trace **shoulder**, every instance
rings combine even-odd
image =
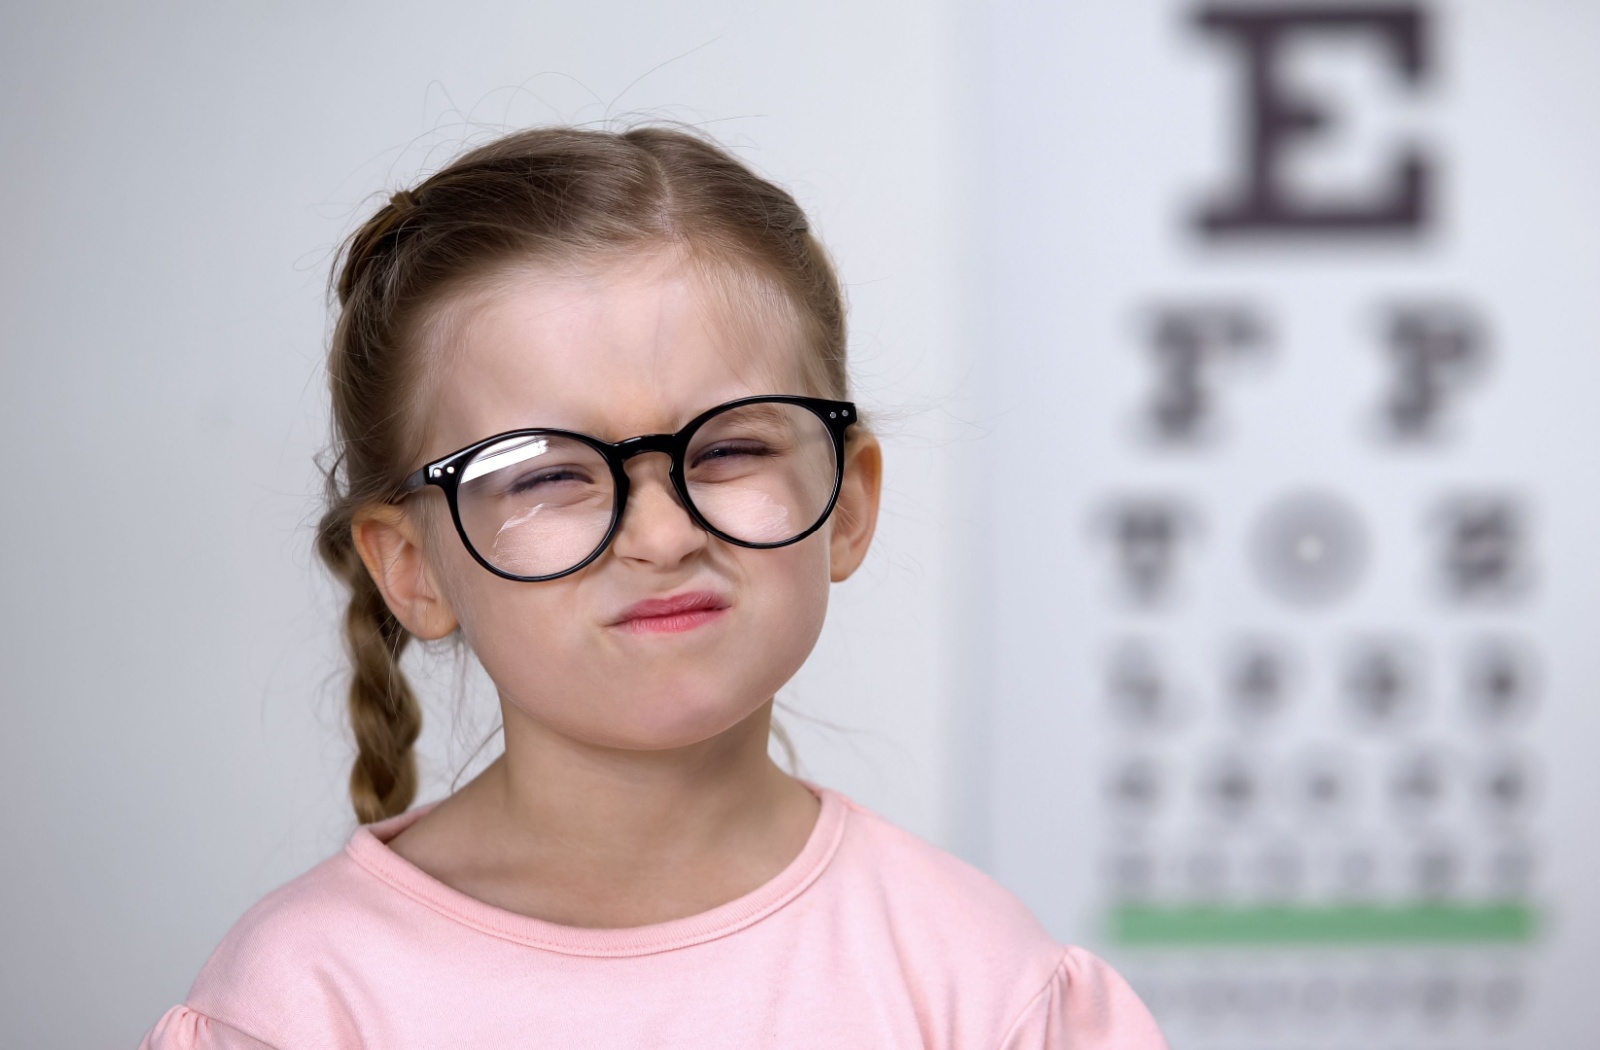
[[[1063,947],[1053,940],[1021,900],[980,869],[900,827],[859,804],[846,800],[848,820],[838,858],[842,871],[865,890],[879,896],[889,912],[925,937],[989,955],[1000,953],[1012,958],[1033,960],[1041,981],[1058,964]]]
[[[1077,1050],[1167,1050],[1167,1044],[1151,1014],[1126,981],[1108,964],[1083,948],[1068,947],[1050,979],[1021,1010],[1000,1043],[1002,1050],[1038,1050],[1069,1046]]]
[[[846,799],[847,817],[836,860],[836,894],[845,901],[857,939],[882,938],[893,954],[904,983],[927,1018],[926,1032],[948,1032],[948,1041],[930,1040],[930,1045],[999,1046],[1007,1050],[1042,1050],[1068,1046],[1085,1050],[1166,1050],[1154,1021],[1130,986],[1109,965],[1085,949],[1056,942],[1020,899],[977,868]]]
[[[848,800],[845,827],[830,873],[834,883],[829,895],[843,913],[854,949],[877,958],[879,971],[891,965],[916,1008],[932,1045],[992,1046],[1053,980],[1067,949],[1053,939],[1020,899],[981,870]]]
[[[900,828],[862,806],[846,800],[848,819],[837,859],[847,892],[866,896],[881,915],[907,981],[926,1004],[935,1004],[957,1036],[952,1045],[1000,1046],[1007,1050],[1030,1050],[1071,1046],[1080,1050],[1165,1050],[1166,1045],[1151,1015],[1125,980],[1109,965],[1084,948],[1057,943],[1020,899],[976,867]]]
[[[277,1050],[272,1046],[186,1006],[175,1006],[166,1012],[140,1043],[139,1050]]]
[[[227,932],[202,969],[190,991],[184,1006],[271,1046],[357,1046],[353,1031],[343,1031],[352,1015],[349,991],[358,968],[351,964],[384,943],[386,930],[395,927],[393,895],[342,851],[258,900]]]

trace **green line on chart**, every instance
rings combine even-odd
[[[1174,946],[1271,944],[1465,943],[1470,942],[1517,943],[1531,941],[1537,928],[1535,910],[1524,903],[1489,904],[1342,905],[1320,906],[1166,906],[1131,904],[1114,907],[1109,914],[1111,940],[1131,946]]]

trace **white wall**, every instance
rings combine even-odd
[[[790,716],[807,772],[941,843],[961,835],[949,754],[960,645],[950,611],[961,509],[951,502],[951,450],[981,432],[963,421],[971,389],[957,352],[965,276],[956,198],[966,177],[965,90],[955,3],[513,3],[10,5],[0,15],[0,230],[0,436],[9,475],[0,527],[0,796],[11,801],[0,816],[0,1010],[10,1047],[129,1046],[184,990],[224,930],[257,897],[339,847],[353,826],[342,786],[349,754],[341,723],[337,602],[310,550],[318,481],[310,458],[325,439],[323,284],[333,248],[383,189],[393,189],[498,126],[648,115],[702,124],[801,197],[837,256],[852,301],[857,398],[879,416],[888,448],[888,491],[876,549],[859,577],[841,587],[819,651],[784,699],[800,711],[843,727],[833,732]],[[455,722],[448,664],[417,662],[430,700],[426,766],[433,795],[468,755],[484,710],[481,693]]]

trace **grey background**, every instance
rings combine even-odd
[[[9,475],[0,527],[0,697],[6,725],[0,743],[0,1009],[6,1047],[130,1046],[185,989],[225,929],[259,896],[338,848],[354,827],[343,787],[350,751],[341,726],[337,599],[310,551],[317,479],[311,458],[325,439],[324,282],[334,246],[387,191],[500,127],[555,121],[659,118],[701,124],[800,197],[836,256],[851,298],[858,397],[884,428],[889,477],[878,545],[860,575],[837,591],[820,651],[782,697],[808,773],[940,842],[954,836],[949,729],[961,629],[948,598],[958,534],[944,449],[969,438],[960,343],[965,275],[959,222],[967,107],[953,8],[934,4],[474,3],[8,4],[0,14],[0,229],[0,442]],[[427,696],[425,798],[443,791],[494,721],[482,679],[420,652],[412,665]]]

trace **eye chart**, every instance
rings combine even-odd
[[[1586,983],[1600,956],[1600,655],[1600,5],[1561,2],[1079,3],[998,6],[992,17],[990,307],[981,336],[994,435],[981,459],[988,523],[988,861],[1059,936],[1103,953],[1135,983],[1178,1048],[1450,1047],[1465,1050],[1600,1046],[1600,1009]]]

